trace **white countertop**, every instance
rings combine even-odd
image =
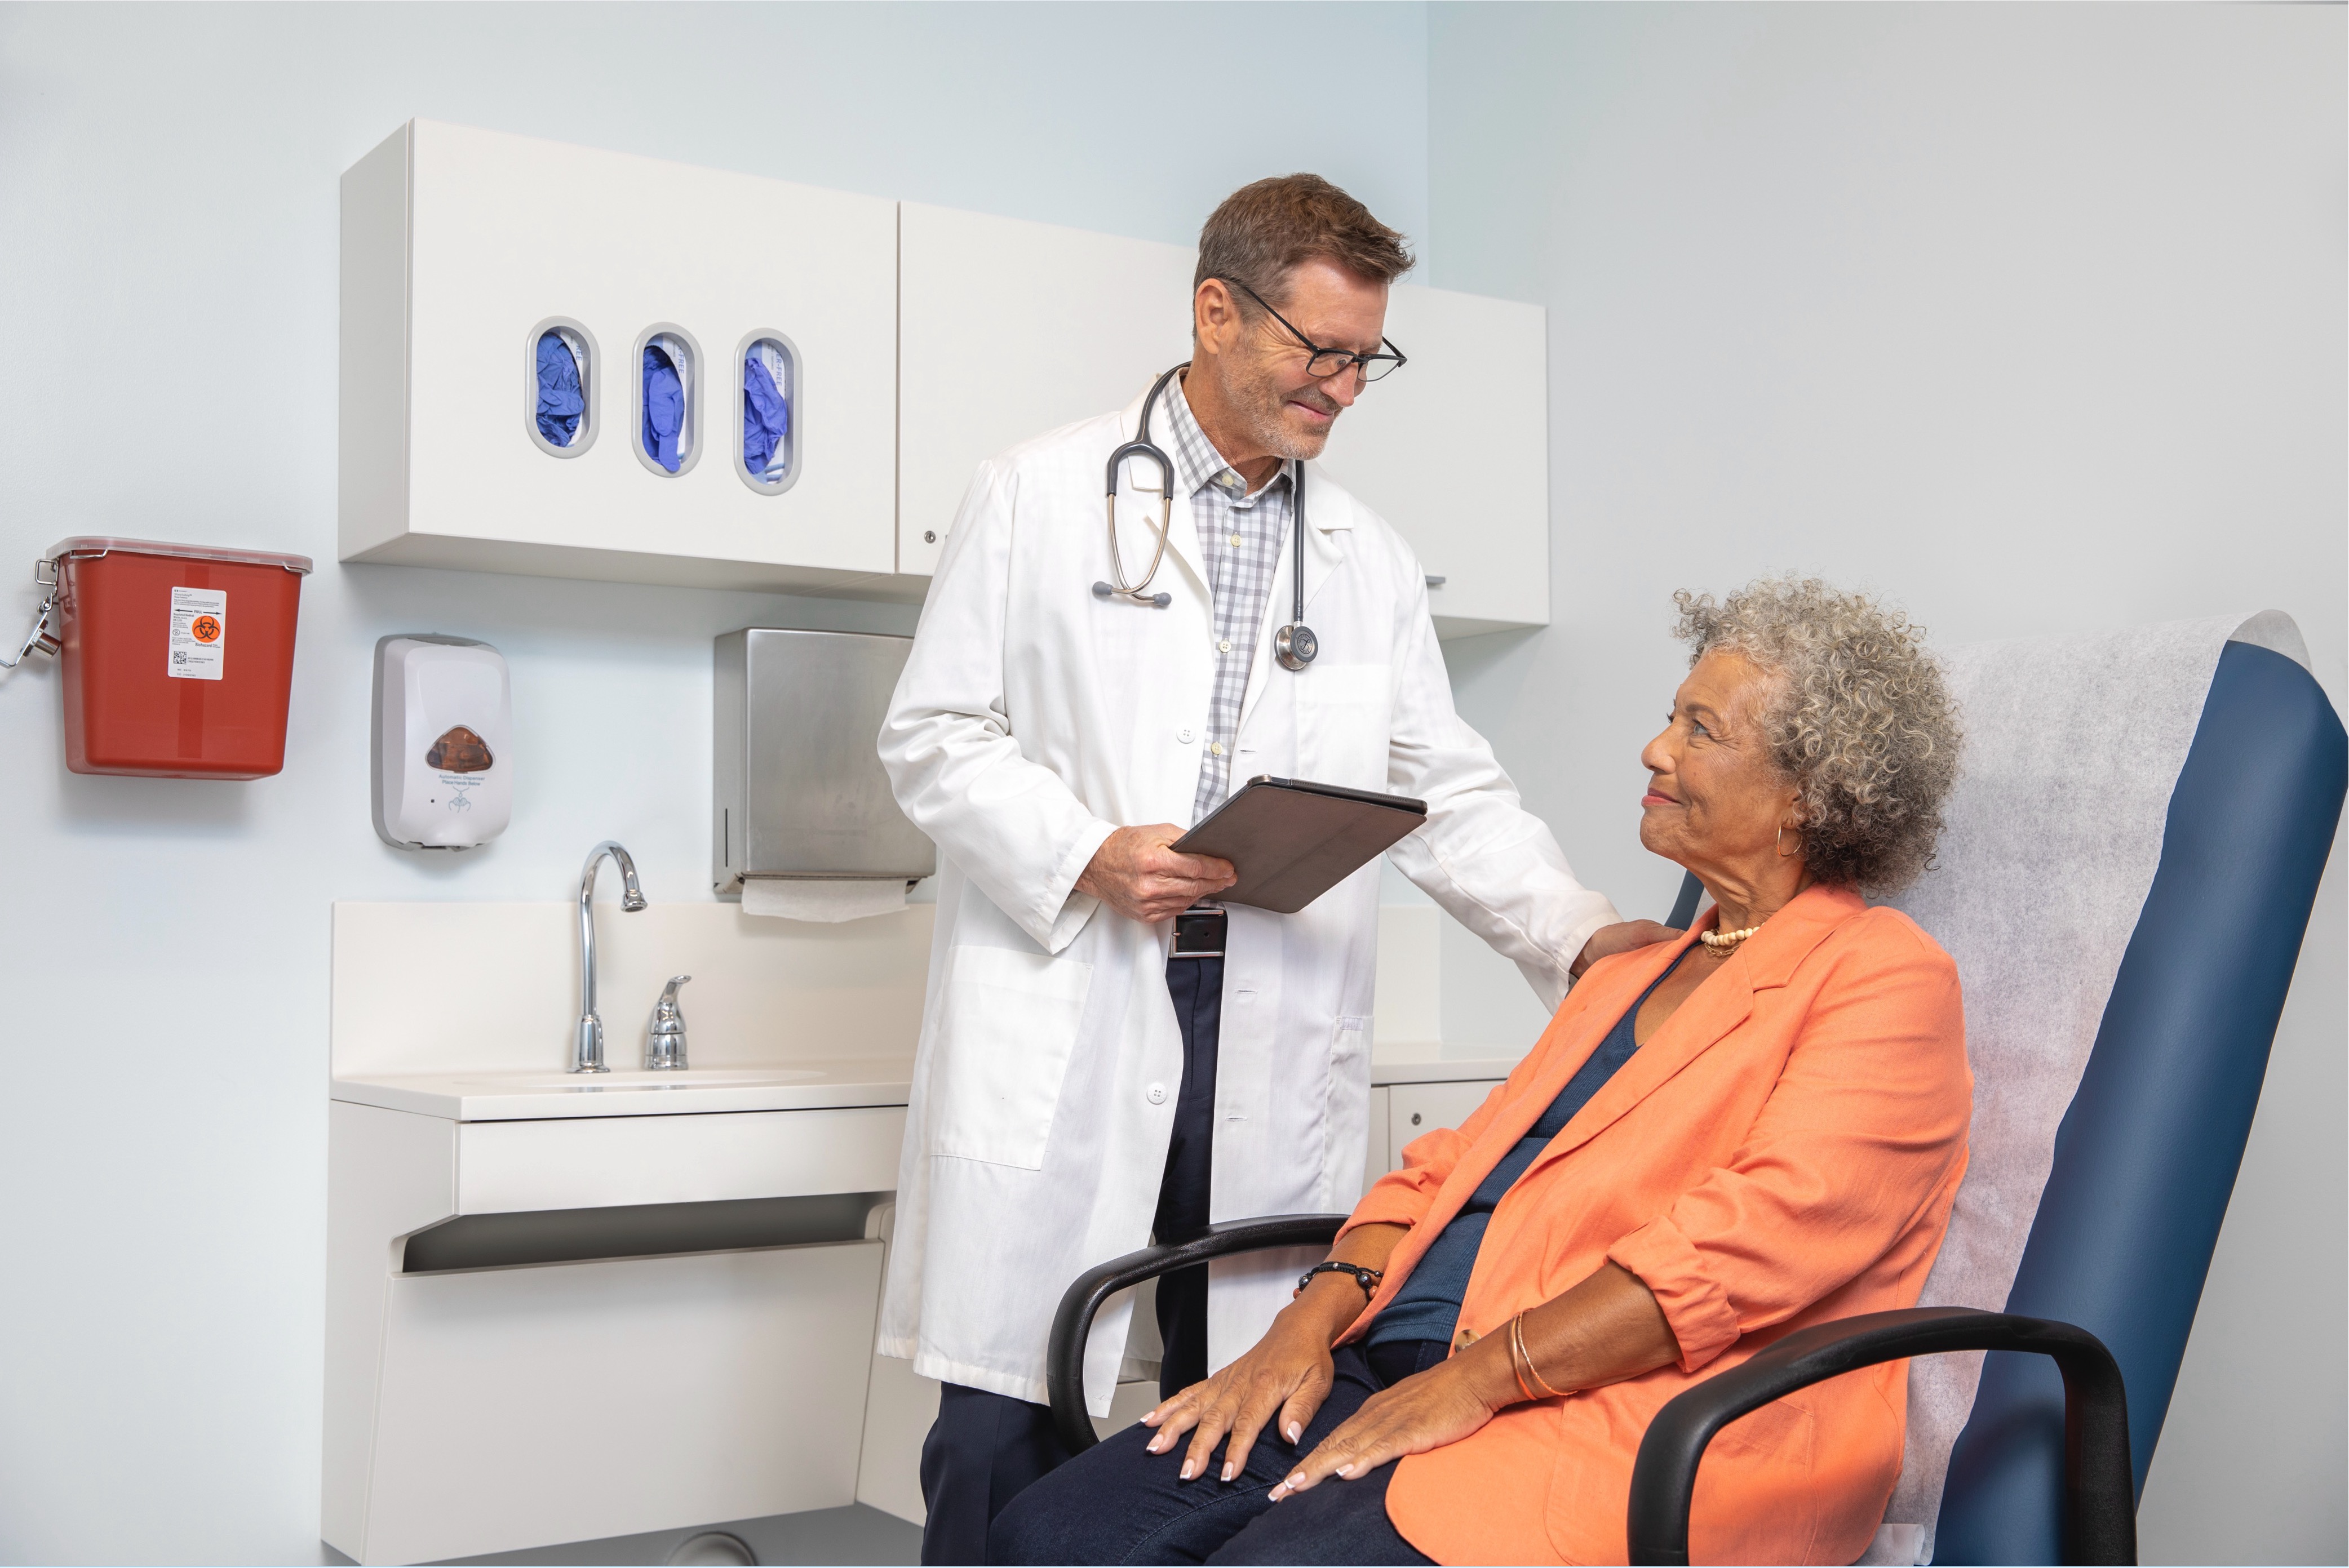
[[[672,1073],[615,1070],[604,1075],[494,1072],[368,1076],[336,1078],[330,1091],[332,1099],[460,1121],[481,1121],[810,1109],[904,1105],[908,1100],[913,1062],[904,1056],[812,1061],[760,1068],[711,1067]],[[1372,1085],[1498,1080],[1515,1067],[1516,1059],[1489,1048],[1402,1042],[1373,1049]]]
[[[913,1062],[905,1056],[804,1061],[762,1068],[710,1067],[667,1073],[616,1070],[601,1075],[496,1072],[370,1076],[336,1078],[330,1089],[332,1099],[461,1121],[479,1121],[811,1109],[906,1104]]]

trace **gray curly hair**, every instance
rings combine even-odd
[[[1790,575],[1756,580],[1717,602],[1711,596],[1678,591],[1676,636],[1690,645],[1692,666],[1709,651],[1733,651],[1745,656],[1769,678],[1759,717],[1779,768],[1795,783],[1807,867],[1819,881],[1889,893],[1930,867],[1942,822],[1941,807],[1955,779],[1962,738],[1959,712],[1920,628],[1898,611],[1815,579]]]

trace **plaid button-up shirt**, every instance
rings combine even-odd
[[[1195,823],[1211,812],[1229,793],[1234,747],[1254,652],[1292,511],[1289,470],[1286,463],[1264,488],[1250,495],[1242,478],[1225,461],[1189,410],[1179,377],[1168,389],[1164,401],[1174,439],[1171,450],[1178,486],[1190,497],[1212,597],[1216,665],[1194,810]]]

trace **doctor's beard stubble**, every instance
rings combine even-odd
[[[1227,385],[1228,402],[1247,418],[1252,438],[1266,449],[1285,459],[1312,460],[1319,458],[1343,407],[1311,383],[1296,390],[1284,389],[1273,361],[1257,360],[1235,374]],[[1290,400],[1302,401],[1331,416],[1331,425],[1315,436],[1302,436],[1285,422],[1284,407]]]

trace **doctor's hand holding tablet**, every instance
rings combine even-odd
[[[1064,1459],[1045,1405],[1045,1350],[1059,1295],[1086,1268],[1152,1243],[1183,1242],[1219,1221],[1344,1208],[1360,1190],[1366,1148],[1381,854],[1516,967],[1552,1008],[1589,959],[1657,936],[1582,885],[1484,741],[1454,711],[1418,560],[1394,530],[1316,464],[1335,420],[1408,357],[1384,333],[1389,283],[1413,264],[1402,237],[1329,181],[1303,174],[1258,181],[1226,198],[1202,228],[1185,365],[1136,367],[1129,406],[1037,437],[979,466],[947,541],[878,747],[901,808],[942,851],[934,950],[901,1170],[879,1348],[944,1385],[923,1458],[926,1563],[983,1562],[988,1524],[1017,1491]],[[1256,1343],[1287,1299],[1302,1260],[1269,1252],[1165,1275],[1148,1307],[1104,1310],[1090,1341],[1086,1393],[1100,1415],[1123,1367],[1174,1394]],[[1427,450],[1431,465],[1475,457]]]

